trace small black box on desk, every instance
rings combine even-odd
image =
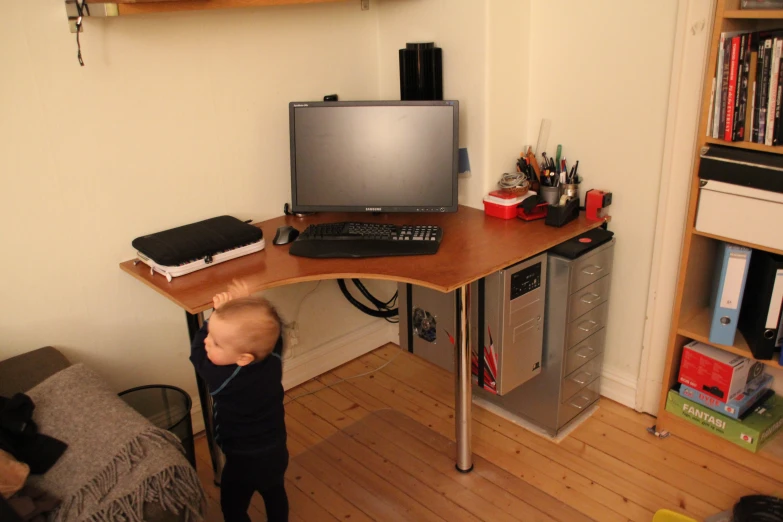
[[[560,227],[577,218],[579,213],[579,198],[572,198],[562,205],[549,205],[545,220],[545,224],[551,226]]]

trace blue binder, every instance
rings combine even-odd
[[[709,339],[711,343],[733,346],[744,290],[748,272],[752,250],[741,246],[720,242],[718,246],[717,259],[711,304],[711,325]]]

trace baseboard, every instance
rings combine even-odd
[[[625,374],[613,370],[609,368],[603,368],[602,373],[600,394],[605,397],[630,408],[635,408],[637,380]]]
[[[283,361],[283,387],[287,390],[318,376],[390,342],[394,342],[397,338],[397,326],[389,323],[377,321],[310,350],[302,354]]]

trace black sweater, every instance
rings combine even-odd
[[[247,454],[277,451],[286,447],[286,433],[283,402],[284,392],[281,382],[282,376],[282,336],[278,340],[273,352],[264,359],[242,367],[236,365],[216,366],[207,357],[204,341],[208,334],[208,323],[205,323],[193,340],[190,359],[201,378],[206,382],[213,401],[213,418],[215,439],[225,454]]]

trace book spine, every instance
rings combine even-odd
[[[738,56],[737,65],[735,93],[730,141],[738,141],[738,137],[740,133],[740,128],[742,124],[742,116],[745,107],[743,99],[743,81],[745,74],[746,39],[746,35],[744,34],[739,37]]]
[[[756,95],[757,53],[754,49],[750,58],[750,67],[748,76],[749,82],[748,105],[747,103],[748,109],[745,122],[745,134],[744,139],[747,141],[753,141],[752,134],[754,130],[757,134],[757,125],[755,121],[755,103]]]
[[[767,113],[766,130],[764,140],[765,145],[771,146],[773,141],[774,128],[778,81],[780,57],[783,40],[776,38],[774,40],[774,46],[772,54],[772,58],[769,88],[769,98],[767,106]]]
[[[780,54],[780,58],[778,62],[779,65],[778,70],[778,80],[776,98],[776,104],[772,145],[778,145],[780,142],[780,132],[781,123],[780,125],[781,111],[781,99],[783,99],[783,86],[781,70],[783,70],[783,41],[780,42],[781,50],[778,54]]]
[[[735,113],[735,103],[737,92],[737,77],[739,62],[739,49],[740,45],[739,37],[732,37],[730,44],[730,50],[728,90],[725,112],[725,119],[723,129],[723,139],[727,141],[732,141],[733,133],[733,124]]]
[[[740,69],[741,73],[738,79],[739,86],[739,93],[738,114],[736,120],[733,141],[745,141],[747,133],[747,126],[749,107],[750,72],[752,60],[751,47],[751,34],[745,34],[741,51],[744,50],[740,64]]]
[[[758,142],[759,136],[759,109],[761,106],[760,98],[763,67],[764,47],[763,39],[759,38],[757,45],[756,66],[754,88],[754,95],[752,125],[752,132],[751,141]]]
[[[724,54],[721,93],[720,124],[719,123],[717,138],[724,138],[724,134],[726,125],[726,114],[728,101],[728,97],[730,74],[731,52],[731,37],[726,37],[724,44]]]
[[[759,128],[758,143],[764,143],[766,130],[767,113],[768,95],[772,53],[772,40],[767,38],[764,42],[762,75],[760,84],[761,90],[759,101],[759,108],[758,112],[759,122]]]
[[[712,138],[719,138],[720,126],[720,117],[722,92],[723,72],[724,53],[725,33],[721,33],[720,42],[718,49],[718,55],[716,71],[716,90],[715,105],[713,115],[713,119]]]

